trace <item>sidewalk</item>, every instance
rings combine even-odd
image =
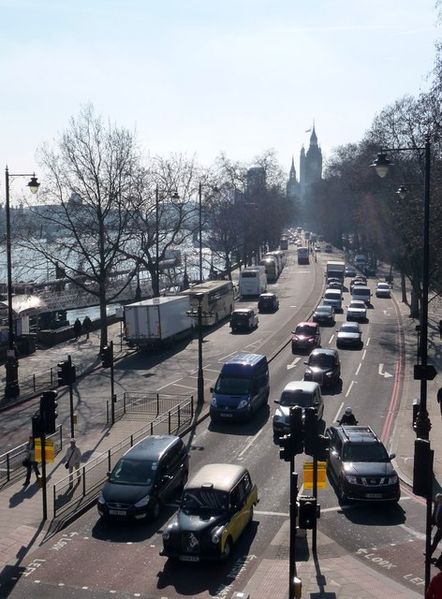
[[[318,550],[319,560],[316,564],[312,557],[298,563],[298,574],[303,582],[303,597],[347,599],[377,599],[388,597],[392,599],[412,599],[423,595],[410,591],[374,570],[355,557],[346,553],[335,541],[318,532]],[[43,542],[51,524],[49,519],[43,527],[41,521],[42,513],[41,492],[35,483],[23,488],[24,473],[23,479],[0,492],[0,571],[8,565],[18,565]],[[403,481],[411,483],[413,466],[414,432],[411,426],[412,400],[419,395],[418,383],[412,379],[416,352],[415,321],[408,317],[409,310],[394,290],[396,304],[401,315],[405,344],[405,359],[402,395],[392,441],[392,451],[397,452],[396,465]],[[67,342],[45,351],[39,349],[34,355],[20,359],[20,372],[24,377],[47,368],[48,364],[56,364],[70,353],[74,364],[81,364],[82,369],[90,371],[100,365],[98,332],[92,332],[89,341]],[[269,551],[269,558],[263,560],[244,590],[253,598],[266,596],[275,598],[287,596],[288,555],[278,556],[277,551]],[[137,421],[121,420],[111,429],[91,431],[88,435],[77,436],[79,449],[93,448],[87,459],[101,454],[144,424]],[[442,482],[442,452],[441,417],[435,394],[440,384],[440,374],[429,384],[428,408],[433,427],[431,434],[432,447],[435,451],[434,473],[436,481]],[[438,372],[442,374],[442,353],[436,323],[441,316],[439,305],[432,307],[430,316],[429,355]],[[120,348],[120,324],[109,326],[109,339],[114,341],[114,352],[116,359],[127,354],[126,347]],[[62,478],[66,472],[61,462],[65,452],[64,448],[49,469],[49,482]],[[287,522],[275,538],[274,543],[287,544]],[[209,407],[206,403],[202,417],[206,414]]]

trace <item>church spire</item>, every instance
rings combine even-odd
[[[317,146],[318,144],[317,136],[315,130],[315,121],[313,120],[312,132],[310,138],[310,145],[314,145]]]
[[[294,164],[294,158],[292,154],[292,159],[290,171],[289,178],[292,179],[296,180],[296,172]]]

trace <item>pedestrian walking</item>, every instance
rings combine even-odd
[[[438,402],[441,414],[441,418],[442,416],[442,387],[438,389],[437,396],[437,402]]]
[[[430,549],[430,558],[436,549],[439,543],[442,538],[442,493],[437,493],[435,497],[435,503],[432,515],[432,524],[436,527],[436,531],[433,537]]]
[[[84,319],[82,324],[83,330],[86,335],[86,340],[90,339],[89,338],[89,334],[91,329],[91,320],[87,314]]]
[[[31,472],[33,470],[36,476],[36,482],[38,482],[40,475],[37,462],[35,459],[35,446],[34,437],[30,436],[25,448],[25,457],[22,463],[25,468],[26,466],[26,479],[22,486],[26,486],[30,484]]]
[[[81,453],[80,449],[76,446],[76,439],[72,438],[70,441],[70,445],[67,450],[64,459],[65,463],[65,467],[69,470],[69,488],[73,488],[73,471],[75,467],[77,475],[77,483],[80,478],[80,471]]]
[[[82,329],[82,325],[80,320],[77,318],[74,323],[73,329],[74,328],[75,339],[78,340],[79,336],[80,337]]]
[[[439,322],[439,326],[438,324],[440,338],[442,341],[442,318]]]

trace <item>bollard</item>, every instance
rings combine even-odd
[[[420,399],[417,398],[413,400],[412,411],[412,426],[414,430],[415,428],[416,422],[420,407]]]

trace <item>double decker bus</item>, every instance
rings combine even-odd
[[[182,291],[180,295],[190,295],[191,310],[196,320],[199,303],[201,302],[202,314],[202,326],[212,326],[230,315],[234,306],[234,291],[232,281],[204,281],[203,283],[194,285],[189,289]]]

